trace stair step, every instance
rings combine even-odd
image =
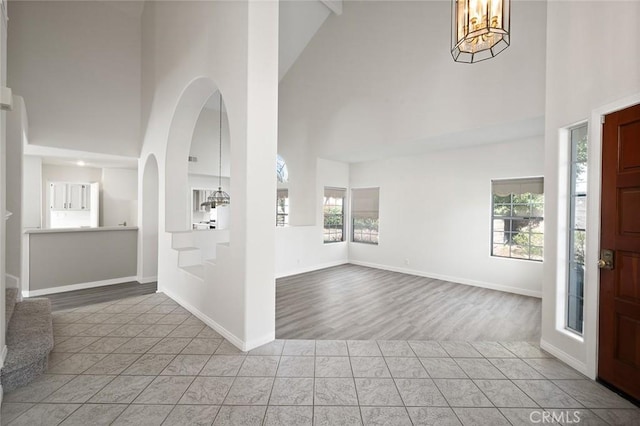
[[[173,232],[172,235],[172,245],[171,243],[172,248],[177,249],[185,247],[193,246],[194,242],[193,241],[193,235],[192,231],[181,231],[179,232]]]
[[[184,267],[193,266],[202,264],[202,257],[201,250],[196,247],[185,247],[177,249],[178,253],[178,267]]]
[[[190,266],[182,266],[181,269],[182,269],[189,274],[199,279],[204,280],[205,271],[204,270],[204,266],[202,265],[192,265]]]
[[[45,372],[47,368],[49,354],[53,348],[54,344],[51,310],[51,305],[49,299],[43,298],[36,298],[25,300],[16,304],[6,335],[7,355],[4,365],[0,371],[0,379],[4,392],[9,392],[19,387],[26,385]]]
[[[19,293],[19,290],[16,288],[7,288],[5,292],[6,293],[5,308],[6,306],[5,315],[5,331],[8,330],[9,323],[11,318],[12,317]]]

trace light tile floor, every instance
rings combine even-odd
[[[51,355],[48,373],[30,385],[5,395],[1,413],[1,423],[13,425],[254,425],[501,425],[554,424],[607,425],[640,425],[640,409],[541,351],[535,344],[526,342],[349,341],[278,340],[245,354],[165,295],[157,293],[54,313],[55,348]]]

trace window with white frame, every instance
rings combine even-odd
[[[284,227],[289,225],[289,202],[288,189],[277,189],[276,212],[276,226]]]
[[[364,188],[360,189],[351,189],[351,213],[352,235],[351,241],[359,243],[378,244],[379,218],[379,188]]]
[[[344,241],[344,209],[346,193],[346,189],[340,188],[333,188],[325,187],[324,192],[323,212],[324,222],[324,243],[340,242]]]
[[[530,178],[499,180],[492,180],[492,243],[491,256],[539,261],[543,261],[543,238],[544,234],[543,209],[543,177]]]
[[[568,262],[567,309],[566,328],[582,336],[583,330],[583,308],[586,241],[587,197],[587,163],[588,155],[587,124],[570,129],[570,157],[569,180],[570,184],[569,193]]]

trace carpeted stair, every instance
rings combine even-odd
[[[0,380],[5,393],[27,384],[46,371],[49,354],[53,348],[54,342],[50,300],[45,298],[29,299],[17,303],[18,289],[6,289],[6,306],[7,332],[6,336],[7,356],[0,372]]]

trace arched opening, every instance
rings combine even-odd
[[[145,164],[143,173],[142,192],[142,239],[141,243],[142,249],[142,253],[140,274],[143,280],[157,279],[158,271],[158,242],[159,220],[159,173],[157,161],[154,155],[150,155]]]
[[[191,229],[191,193],[188,176],[189,172],[189,164],[188,159],[195,127],[202,110],[209,99],[218,89],[216,85],[210,78],[201,77],[192,81],[184,90],[177,104],[170,128],[167,145],[165,173],[165,230],[168,232],[183,231]]]
[[[206,101],[196,123],[190,147],[188,171],[188,181],[192,194],[191,223],[192,229],[229,229],[229,210],[228,195],[230,184],[230,151],[229,128],[225,105],[219,90]]]

